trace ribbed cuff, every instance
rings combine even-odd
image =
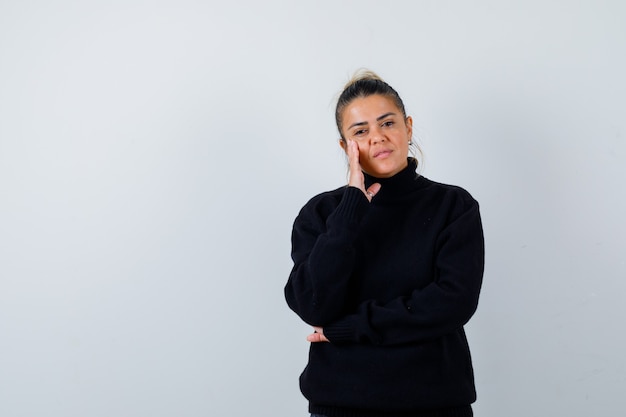
[[[342,199],[331,216],[327,220],[327,224],[331,226],[335,224],[356,226],[366,214],[370,204],[368,200],[361,190],[355,187],[347,186],[343,195]]]
[[[337,343],[337,344],[353,342],[357,342],[355,322],[353,316],[348,316],[342,319],[324,327],[323,330],[324,334],[331,343]]]

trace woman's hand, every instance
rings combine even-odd
[[[370,202],[375,195],[376,195],[382,186],[378,183],[373,183],[366,191],[364,181],[364,177],[359,160],[359,149],[356,141],[348,139],[347,142],[347,152],[349,163],[349,181],[347,185],[358,188],[363,191],[363,192]]]
[[[321,342],[329,342],[329,340],[324,336],[323,332],[323,328],[314,326],[313,328],[315,332],[308,336],[307,337],[307,341],[314,343]]]

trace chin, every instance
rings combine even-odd
[[[386,178],[390,177],[394,175],[400,171],[390,170],[369,170],[364,172],[368,173],[371,176],[378,178]]]
[[[407,165],[406,160],[403,164],[397,164],[393,166],[388,166],[372,167],[368,170],[366,172],[370,175],[374,177],[383,178],[387,178],[393,176],[403,170]]]

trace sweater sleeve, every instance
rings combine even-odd
[[[346,187],[340,202],[325,219],[318,199],[316,204],[309,203],[301,211],[294,223],[292,235],[292,257],[294,265],[285,288],[285,295],[288,306],[310,325],[324,326],[344,316],[345,297],[355,260],[354,242],[358,233],[359,225],[369,207],[369,201],[357,187]]]
[[[437,240],[436,265],[436,279],[423,288],[413,290],[411,294],[393,299],[385,304],[372,300],[362,302],[355,313],[343,317],[324,327],[324,334],[333,343],[369,343],[379,345],[392,345],[427,341],[458,330],[470,319],[477,307],[484,266],[484,239],[478,204],[473,198],[470,205],[440,233]]]

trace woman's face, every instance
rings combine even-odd
[[[355,141],[359,149],[359,160],[362,170],[373,177],[386,178],[393,176],[402,170],[407,166],[408,149],[412,134],[412,121],[411,117],[404,118],[402,113],[391,98],[380,95],[373,95],[362,98],[358,98],[351,102],[344,110],[342,116],[342,132],[345,139]],[[346,142],[340,141],[342,148],[347,151]]]

